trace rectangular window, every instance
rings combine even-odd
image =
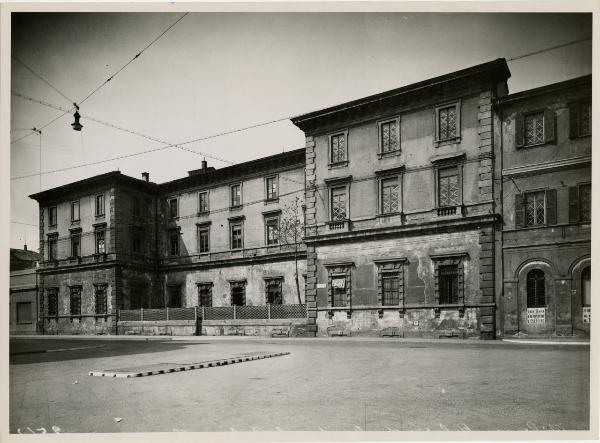
[[[333,188],[331,191],[331,215],[332,221],[342,221],[347,219],[347,196],[346,187],[340,187],[338,188]]]
[[[460,204],[459,179],[458,166],[454,166],[452,167],[438,169],[438,207],[457,206]]]
[[[80,219],[80,210],[79,201],[75,201],[71,203],[71,220],[72,222],[81,220]]]
[[[338,163],[346,161],[346,136],[343,132],[342,134],[331,135],[330,140],[331,163]]]
[[[132,201],[132,212],[133,216],[138,217],[142,216],[141,211],[141,198],[138,196],[133,196]]]
[[[525,129],[525,146],[535,145],[544,143],[544,112],[539,112],[533,114],[525,115],[524,119]]]
[[[382,287],[383,303],[384,306],[395,306],[399,305],[400,300],[399,293],[399,280],[397,276],[384,276],[382,279],[383,289]]]
[[[439,267],[439,304],[454,304],[458,303],[458,266],[452,265],[443,265]]]
[[[32,302],[18,302],[16,305],[17,310],[16,315],[17,313],[17,324],[32,324]]]
[[[231,195],[231,200],[230,202],[232,207],[240,206],[242,204],[241,193],[241,186],[242,185],[238,184],[236,185],[232,185],[230,189]]]
[[[48,288],[47,291],[48,299],[48,303],[47,312],[49,317],[56,317],[58,314],[58,289],[56,288]]]
[[[212,307],[212,283],[208,283],[204,284],[198,284],[198,306],[205,307]]]
[[[332,289],[333,295],[332,306],[335,307],[347,306],[346,285],[346,280],[345,275],[341,277],[332,277]]]
[[[545,224],[545,218],[546,214],[545,207],[545,191],[538,191],[525,194],[525,210],[526,226],[532,226],[541,225]]]
[[[56,235],[52,235],[54,236],[48,236],[48,260],[55,260],[58,258],[57,255],[57,243],[58,239]]]
[[[281,305],[283,300],[282,289],[282,279],[272,279],[265,282],[267,289],[267,303],[274,305]]]
[[[105,230],[97,230],[95,233],[95,250],[96,254],[103,254],[106,252],[105,237]]]
[[[266,179],[267,199],[268,200],[274,200],[278,198],[278,188],[277,177],[275,176],[273,177],[269,177]]]
[[[107,315],[107,296],[106,285],[95,285],[95,315]]]
[[[174,256],[178,256],[179,254],[179,237],[180,235],[178,231],[173,231],[169,233],[169,255]]]
[[[97,216],[101,216],[105,215],[105,203],[104,194],[101,194],[96,196],[95,207],[95,215]]]
[[[397,178],[390,178],[381,180],[381,213],[386,214],[395,213],[399,211],[399,200],[398,191],[399,187]]]
[[[579,186],[579,217],[580,221],[585,222],[591,222],[591,184],[585,184]]]
[[[143,251],[143,232],[141,229],[137,228],[132,230],[132,252],[135,254],[141,254]]]
[[[56,226],[57,224],[57,207],[55,206],[49,208],[49,226]]]
[[[208,253],[210,250],[210,241],[209,228],[205,227],[199,227],[198,230],[198,249],[199,253]]]
[[[265,220],[266,236],[266,245],[277,245],[279,242],[279,217],[272,217]]]
[[[447,106],[448,107],[439,108],[437,113],[438,115],[437,123],[438,135],[437,139],[441,141],[444,140],[452,139],[457,137],[457,105]]]
[[[208,191],[198,192],[198,212],[202,213],[205,212],[209,212],[209,208]]]
[[[181,288],[180,284],[175,286],[169,286],[168,289],[168,307],[173,308],[177,308],[182,307]]]
[[[71,316],[81,316],[81,286],[70,287],[70,312]]]
[[[398,130],[398,125],[396,120],[387,122],[380,124],[380,151],[384,153],[396,151],[400,149],[399,143]]]
[[[172,198],[174,199],[169,199],[168,202],[169,218],[177,218],[178,216],[178,199],[176,198]]]
[[[243,246],[243,227],[242,223],[233,223],[230,228],[231,232],[231,249],[241,249]]]
[[[245,282],[232,282],[231,285],[231,306],[246,306],[246,297]]]
[[[80,257],[81,255],[81,233],[72,233],[71,236],[71,257]]]
[[[591,123],[591,102],[581,103],[579,107],[579,137],[587,136],[591,135],[592,128]]]

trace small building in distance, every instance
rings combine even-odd
[[[9,331],[10,335],[26,335],[35,334],[38,327],[37,304],[37,298],[38,290],[36,270],[40,260],[40,255],[36,252],[28,250],[26,244],[23,249],[10,249],[9,300]]]

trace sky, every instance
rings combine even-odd
[[[38,250],[38,207],[27,195],[113,170],[137,177],[147,170],[152,181],[159,183],[186,176],[187,171],[198,168],[205,155],[209,165],[217,168],[303,147],[304,135],[287,118],[409,84],[502,57],[508,59],[592,36],[592,14],[564,14],[352,13],[211,13],[191,12],[80,106],[82,132],[72,130],[73,117],[69,113],[43,129],[40,137],[29,129],[40,127],[64,113],[14,95],[19,94],[63,108],[70,108],[99,86],[184,14],[180,13],[51,13],[13,14],[11,37],[11,95],[10,194],[10,247]],[[592,73],[592,49],[590,40],[507,62],[513,76],[509,80],[510,94]],[[158,142],[89,120],[86,116],[174,144],[202,138],[274,120],[283,121],[183,145],[186,150],[173,147],[146,154],[52,173],[40,173],[100,161],[165,146]],[[22,62],[62,93],[55,91],[14,59]]]

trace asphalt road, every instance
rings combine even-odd
[[[543,346],[484,342],[468,343],[451,341],[425,342],[338,340],[298,340],[264,339],[212,340],[200,337],[194,341],[37,340],[12,340],[10,346],[10,433],[71,432],[272,431],[499,430],[588,430],[589,414],[589,346]],[[137,378],[109,378],[88,376],[89,371],[164,363],[191,363],[262,351],[270,353],[288,351],[290,355],[218,367]]]

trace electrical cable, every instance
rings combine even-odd
[[[59,94],[64,98],[70,103],[74,103],[74,100],[65,95],[65,94],[40,75],[18,58],[12,54],[11,58],[19,63],[36,77]]]

